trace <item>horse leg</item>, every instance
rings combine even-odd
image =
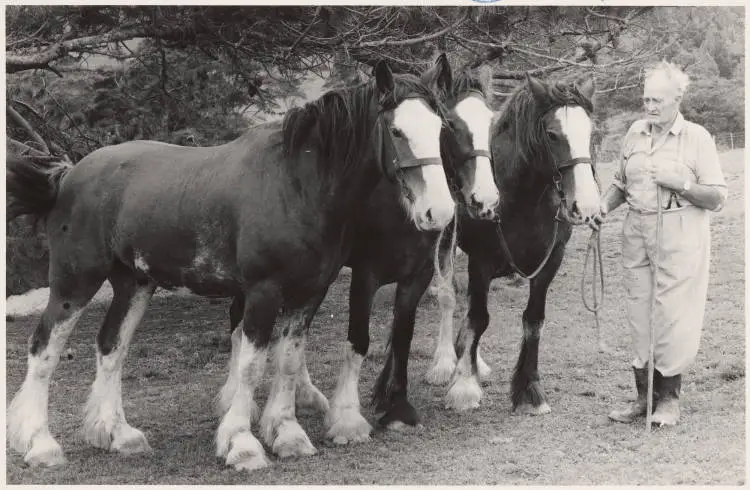
[[[251,421],[257,417],[257,406],[254,399],[255,390],[262,380],[265,369],[269,346],[275,321],[283,301],[280,287],[274,281],[263,281],[253,285],[245,296],[245,305],[236,366],[237,385],[228,408],[222,419],[216,434],[217,457],[225,458],[226,464],[232,466],[236,469],[249,471],[268,466],[269,463],[262,445],[251,433]]]
[[[417,426],[418,418],[415,408],[409,403],[407,396],[408,368],[408,359],[413,335],[418,304],[430,282],[433,268],[426,267],[407,280],[399,282],[397,287],[394,308],[394,316],[389,353],[384,370],[377,384],[388,384],[384,391],[387,397],[385,408],[386,412],[379,421],[381,425],[394,430],[400,430],[407,426]],[[382,377],[387,376],[387,381]]]
[[[261,431],[266,443],[278,457],[282,458],[316,454],[317,452],[297,420],[295,412],[296,390],[304,361],[304,354],[306,330],[325,295],[324,293],[302,308],[283,312],[281,334],[276,347],[276,370],[270,393],[260,420]]]
[[[456,244],[457,222],[455,218],[453,222],[440,233],[437,244],[434,272],[432,282],[438,301],[441,318],[438,338],[431,367],[426,374],[425,379],[428,384],[442,385],[448,382],[454,370],[457,359],[453,344],[452,334],[453,330],[453,317],[456,303],[455,296],[455,259],[457,248]]]
[[[93,446],[126,454],[152,451],[144,434],[127,423],[122,404],[122,370],[132,337],[144,314],[155,290],[155,284],[148,281],[137,283],[134,275],[122,267],[118,268],[109,278],[113,288],[113,298],[97,338],[97,370],[95,379],[86,405],[83,430],[85,440]]]
[[[303,350],[300,371],[297,379],[296,396],[296,408],[299,409],[307,407],[311,408],[325,415],[329,413],[329,404],[327,399],[317,387],[313,385],[307,367],[305,352]]]
[[[41,465],[52,466],[64,464],[66,461],[61,447],[49,432],[48,412],[49,384],[67,340],[88,303],[104,281],[104,274],[74,274],[59,269],[53,255],[50,265],[50,298],[39,323],[29,339],[26,377],[21,387],[11,402],[8,410],[6,423],[8,440],[11,448],[23,454],[25,462],[33,466]]]
[[[425,377],[427,383],[433,385],[444,385],[449,381],[455,369],[457,358],[453,344],[453,319],[456,303],[452,264],[449,272],[445,277],[439,273],[435,274],[434,284],[440,312],[440,328],[432,363]]]
[[[231,353],[229,362],[227,380],[220,391],[216,398],[216,412],[218,416],[223,416],[228,410],[237,388],[239,371],[237,370],[238,357],[241,345],[242,333],[241,323],[244,312],[244,297],[240,296],[236,296],[233,300],[230,306]]]
[[[425,379],[428,384],[435,385],[444,385],[450,380],[456,365],[457,358],[454,347],[452,335],[453,327],[453,318],[456,304],[455,293],[455,284],[451,281],[436,278],[440,275],[436,275],[435,286],[441,316],[439,334],[433,357],[432,366],[426,374]],[[479,350],[477,350],[477,363],[480,380],[484,381],[488,380],[492,370],[481,357]]]
[[[476,256],[469,256],[469,308],[466,319],[460,330],[456,339],[456,348],[459,358],[446,399],[446,408],[462,411],[478,407],[482,395],[477,362],[477,352],[479,341],[489,322],[489,314],[487,308],[488,293],[492,275],[491,262],[483,262]]]
[[[526,308],[522,316],[523,328],[523,338],[518,360],[514,370],[511,386],[513,414],[543,415],[549,413],[551,410],[545,399],[545,395],[541,383],[538,371],[538,354],[541,330],[544,324],[546,300],[548,288],[560,265],[564,254],[564,245],[558,247],[551,257],[547,265],[538,275],[530,281],[529,296]]]
[[[361,414],[358,386],[361,366],[369,348],[369,323],[373,299],[379,285],[374,274],[367,267],[355,266],[352,270],[352,277],[349,298],[349,318],[348,341],[344,351],[344,363],[341,370],[326,422],[328,429],[326,437],[336,444],[368,441],[372,427]]]

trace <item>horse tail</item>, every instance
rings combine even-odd
[[[59,161],[38,161],[14,155],[8,155],[6,163],[6,188],[7,222],[21,215],[32,215],[38,220],[46,217],[55,205],[60,185],[63,178],[73,167],[70,163]]]
[[[386,345],[385,360],[383,364],[383,368],[375,383],[372,394],[371,403],[378,412],[388,408],[388,403],[392,389],[392,374],[394,370],[395,359],[392,347],[392,337],[393,333],[391,329]]]

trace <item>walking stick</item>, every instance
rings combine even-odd
[[[660,187],[657,184],[657,211],[656,234],[656,252],[652,264],[652,280],[651,303],[651,309],[649,331],[649,348],[648,371],[647,402],[646,425],[646,433],[650,433],[652,424],[654,371],[655,329],[657,286],[657,274],[661,244],[662,222],[662,207]]]

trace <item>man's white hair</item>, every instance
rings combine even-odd
[[[663,60],[646,68],[644,80],[647,80],[656,75],[659,74],[663,76],[673,84],[678,95],[683,96],[690,82],[689,76],[674,64]]]

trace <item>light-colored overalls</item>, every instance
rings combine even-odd
[[[652,177],[651,169],[655,166],[672,166],[678,174],[694,183],[717,186],[726,198],[727,189],[713,139],[703,127],[687,121],[679,113],[673,125],[653,147],[649,123],[637,120],[631,127],[624,141],[619,170],[615,176],[615,185],[625,192],[629,209],[623,226],[622,255],[627,295],[627,313],[635,355],[633,366],[640,369],[646,366],[649,354],[653,262],[659,264],[656,271],[657,289],[655,323],[654,367],[664,376],[673,376],[684,372],[697,356],[704,316],[709,274],[710,252],[709,211],[695,206],[671,191],[660,187],[663,216],[660,255],[656,262],[657,186]]]

